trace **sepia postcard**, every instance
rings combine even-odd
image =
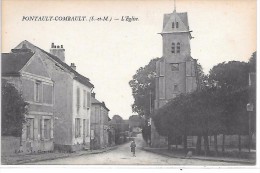
[[[259,168],[257,155],[259,148],[257,133],[256,69],[257,45],[257,0],[251,0],[131,0],[118,1],[114,0],[2,0],[2,16],[1,89],[1,165],[75,165],[138,166],[181,167],[198,166],[202,168],[210,166],[240,168]]]

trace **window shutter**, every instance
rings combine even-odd
[[[53,132],[54,124],[53,119],[51,119],[51,123],[50,132],[50,138],[53,139]]]
[[[81,119],[79,119],[79,135],[81,138],[81,132],[82,126]]]
[[[87,98],[86,94],[86,90],[84,90],[83,93],[83,106],[85,109],[86,105],[86,96]]]
[[[90,136],[90,135],[89,132],[90,134],[89,126],[90,128],[90,123],[89,119],[87,119],[86,124],[86,136]]]
[[[81,89],[77,88],[77,103],[76,104],[77,108],[77,112],[79,112],[80,104],[80,90]]]
[[[77,137],[77,117],[75,120],[75,129],[74,127],[75,131],[75,137]]]
[[[90,108],[91,101],[90,98],[91,100],[91,96],[90,92],[87,92],[87,107]]]
[[[38,121],[38,138],[40,141],[41,137],[41,118],[39,118]]]

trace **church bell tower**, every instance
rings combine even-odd
[[[162,52],[163,50],[163,55],[161,59],[156,62],[156,90],[155,105],[154,109],[156,110],[164,105],[171,99],[182,93],[186,93],[194,91],[197,87],[197,83],[196,70],[197,64],[196,60],[191,57],[190,39],[192,39],[191,32],[189,28],[188,17],[187,12],[183,13],[177,13],[175,7],[173,12],[169,14],[164,14],[163,23],[163,28],[161,33],[159,33],[162,37],[163,45]],[[168,142],[166,137],[159,136],[152,121],[151,130],[151,143],[152,147],[166,147]]]

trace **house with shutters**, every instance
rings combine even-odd
[[[104,102],[101,102],[95,98],[95,93],[91,93],[92,96],[91,99],[92,108],[91,113],[91,129],[93,132],[93,149],[98,149],[107,147],[112,145],[112,140],[108,138],[112,138],[112,134],[110,134],[108,123],[108,116],[109,110],[106,106]]]
[[[52,151],[54,147],[54,136],[53,132],[54,122],[54,115],[53,111],[54,105],[54,82],[51,77],[46,66],[43,62],[40,56],[32,50],[27,47],[26,44],[22,44],[19,48],[12,49],[10,53],[2,53],[2,79],[9,83],[13,84],[22,96],[25,101],[29,103],[28,108],[28,112],[25,116],[25,123],[24,123],[21,137],[12,137],[2,136],[2,155],[8,154],[13,154],[17,152],[22,153],[26,153],[48,151]],[[6,100],[2,100],[3,102]]]
[[[65,50],[62,45],[56,45],[52,44],[49,52],[42,49],[25,40],[20,43],[15,49],[20,49],[25,45],[29,49],[31,49],[34,54],[42,63],[46,69],[48,73],[50,79],[53,83],[53,136],[54,148],[58,150],[63,150],[67,151],[72,152],[86,148],[90,148],[90,125],[91,103],[91,92],[94,87],[90,80],[77,72],[75,64],[71,62],[71,65],[66,64],[65,57]]]

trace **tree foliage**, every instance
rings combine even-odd
[[[248,114],[246,109],[246,105],[250,102],[250,92],[252,92],[251,88],[248,87],[249,83],[249,72],[255,70],[256,52],[254,52],[251,57],[248,63],[244,62],[235,61],[231,61],[227,63],[225,62],[219,64],[215,66],[210,70],[209,77],[209,82],[211,83],[215,82],[215,86],[219,88],[221,92],[226,93],[223,108],[226,111],[224,112],[226,119],[226,130],[225,134],[248,134]],[[254,98],[256,97],[255,92],[253,92],[252,97]],[[255,106],[255,101],[254,104]]]
[[[151,127],[147,122],[143,124],[142,127],[142,136],[144,140],[148,143],[148,141],[151,141]]]
[[[248,86],[248,74],[249,72],[248,63],[244,62],[235,61],[231,61],[227,63],[226,62],[220,63],[212,68],[209,73],[209,81],[210,83],[214,83],[217,86],[225,90],[233,91],[242,88],[240,87],[244,87]]]
[[[129,125],[125,123],[125,122],[121,116],[119,115],[114,115],[111,120],[110,123],[110,124],[115,130],[115,143],[118,144],[119,144],[123,141],[120,141],[120,137],[124,137],[124,133],[129,130],[128,127]]]
[[[256,52],[254,52],[251,56],[249,60],[249,68],[250,72],[256,72]]]
[[[132,89],[132,94],[134,98],[134,102],[132,106],[132,111],[138,113],[138,115],[142,116],[146,115],[148,118],[150,115],[150,106],[153,102],[151,104],[150,100],[155,100],[155,86],[156,66],[156,62],[161,58],[155,58],[150,61],[149,64],[144,67],[140,67],[137,71],[133,78],[129,83],[129,84]]]
[[[185,94],[181,94],[176,97],[170,101],[156,112],[153,117],[156,128],[161,135],[174,137],[180,135],[193,135],[214,134],[218,134],[222,132],[224,128],[221,122],[222,122],[224,118],[221,114],[221,109],[215,105],[220,105],[222,98],[222,93],[216,92],[214,88],[199,90],[192,93]]]
[[[189,135],[196,136],[205,136],[222,134],[233,135],[235,134],[242,135],[248,134],[248,114],[246,108],[246,106],[249,101],[249,97],[250,89],[248,85],[248,77],[249,71],[255,71],[256,51],[250,59],[249,63],[234,61],[220,63],[212,68],[208,76],[207,76],[202,73],[198,73],[199,77],[199,84],[201,87],[197,90],[191,93],[181,94],[171,100],[165,105],[157,110],[152,117],[153,117],[154,123],[159,134],[170,138],[172,137]],[[198,72],[203,69],[199,66],[198,67]]]
[[[2,134],[2,135],[7,136],[13,136],[20,137],[22,133],[23,124],[25,121],[25,114],[27,113],[27,109],[26,106],[28,105],[23,99],[21,95],[15,87],[11,84],[3,80],[2,83],[2,120],[1,118],[2,124],[1,128]]]

